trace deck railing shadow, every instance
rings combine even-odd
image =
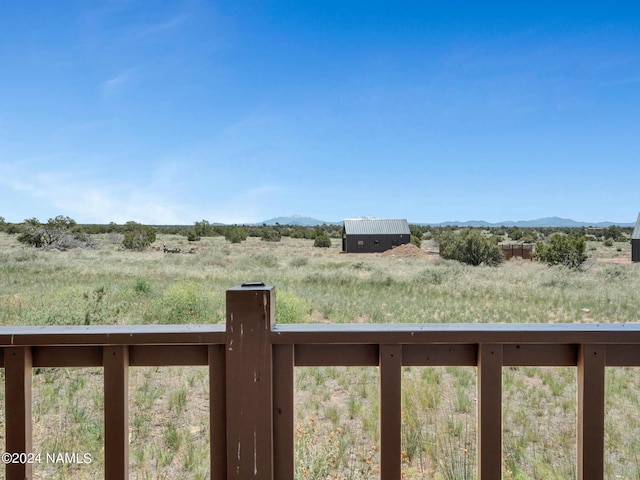
[[[602,479],[604,470],[605,368],[611,366],[640,366],[640,325],[618,324],[324,324],[278,325],[275,321],[275,287],[252,283],[227,290],[227,325],[173,325],[58,327],[0,327],[0,362],[5,371],[6,452],[25,453],[32,451],[32,369],[39,367],[101,367],[104,371],[104,439],[105,477],[109,480],[123,480],[129,477],[128,370],[130,366],[209,366],[210,473],[212,479],[294,479],[294,368],[304,366],[377,366],[380,374],[380,479],[401,479],[401,399],[403,366],[474,366],[477,372],[477,470],[479,480],[502,478],[502,368],[510,366],[571,366],[577,369],[577,470],[579,479]],[[32,466],[28,463],[6,464],[6,480],[32,478]]]

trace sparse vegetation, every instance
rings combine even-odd
[[[156,232],[152,227],[143,225],[133,221],[131,221],[126,223],[126,230],[123,239],[123,245],[126,249],[133,250],[142,251],[150,245],[156,240]]]
[[[440,249],[440,254],[442,258],[456,260],[463,263],[475,266],[483,264],[489,266],[495,266],[499,264],[503,261],[503,255],[496,239],[492,237],[485,236],[477,230],[473,229],[467,229],[457,232],[446,232],[441,234],[437,239]]]
[[[266,241],[274,242],[278,242],[281,241],[281,236],[280,232],[276,229],[268,227],[264,227],[261,236],[261,240]]]
[[[258,234],[237,245],[226,241],[222,235],[202,236],[196,255],[163,255],[162,243],[184,247],[186,237],[159,232],[156,242],[143,251],[123,252],[120,244],[112,242],[113,231],[91,237],[97,247],[89,250],[47,251],[23,247],[14,235],[0,232],[0,322],[4,325],[68,325],[128,323],[223,323],[225,290],[249,279],[276,285],[277,322],[436,322],[440,323],[507,322],[639,322],[640,271],[636,265],[594,262],[582,274],[569,269],[549,269],[544,262],[508,261],[495,268],[477,268],[435,256],[408,258],[379,255],[360,256],[340,254],[339,241],[324,249],[313,249],[314,239],[283,236],[279,243],[263,242]],[[309,468],[317,458],[332,467],[324,477],[367,479],[379,476],[378,371],[371,367],[312,368],[296,368],[295,384],[297,479],[318,477],[325,467]],[[206,368],[133,368],[130,373],[131,478],[208,478],[208,381]],[[402,469],[407,478],[473,478],[475,474],[475,368],[405,368],[403,372]],[[570,368],[504,368],[504,478],[575,478],[575,370]],[[44,451],[88,449],[95,454],[94,463],[72,472],[48,468],[36,472],[42,478],[95,478],[101,476],[103,430],[101,369],[42,369],[34,378],[34,448]],[[640,462],[634,460],[638,444],[637,398],[640,391],[640,369],[607,368],[606,478],[635,478],[640,470]],[[588,244],[594,257],[630,258],[630,242],[616,242],[613,249],[595,241]],[[0,406],[4,400],[4,390],[0,388]]]
[[[316,236],[314,242],[314,247],[327,248],[331,247],[331,239],[327,233],[323,231],[319,231]]]
[[[37,248],[53,248],[61,250],[66,250],[72,248],[80,248],[92,246],[87,234],[76,228],[77,224],[73,219],[63,216],[58,216],[48,220],[46,224],[42,224],[35,218],[27,219],[19,228],[20,233],[17,238],[19,242]]]
[[[541,261],[546,262],[549,266],[562,265],[571,269],[579,269],[588,257],[585,252],[586,250],[586,241],[584,236],[574,234],[568,235],[560,233],[556,233],[551,236],[550,242],[546,244],[542,242],[537,243],[534,255]]]
[[[248,236],[248,232],[244,227],[238,226],[234,226],[227,229],[224,235],[226,240],[232,243],[240,243],[246,240]]]

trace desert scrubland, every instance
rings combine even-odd
[[[337,238],[330,248],[313,248],[313,240],[284,238],[279,242],[266,242],[254,237],[233,245],[221,237],[207,237],[191,244],[181,235],[159,235],[154,245],[141,252],[124,250],[113,234],[96,235],[93,248],[45,251],[19,244],[14,236],[0,232],[0,325],[55,325],[223,323],[225,290],[246,281],[262,281],[276,286],[276,320],[280,323],[328,322],[393,323],[599,323],[640,321],[640,266],[630,263],[629,241],[606,246],[601,242],[588,242],[589,259],[579,272],[534,261],[511,260],[496,267],[471,267],[427,253],[435,246],[424,241],[421,250],[382,254],[342,254]],[[296,368],[296,470],[298,479],[359,479],[378,478],[378,373],[376,368],[305,368]],[[208,381],[206,368],[130,368],[130,447],[131,479],[208,478]],[[403,474],[406,478],[447,479],[475,478],[475,434],[476,380],[474,367],[411,368],[403,372]],[[575,478],[576,413],[576,368],[504,368],[503,373],[504,479]],[[103,471],[102,375],[99,369],[38,369],[33,376],[34,451],[79,451],[93,454],[90,465],[34,465],[35,478],[97,478]],[[640,375],[636,368],[607,369],[605,478],[640,478]],[[193,253],[163,254],[162,244]],[[4,390],[0,388],[0,405],[4,400]]]

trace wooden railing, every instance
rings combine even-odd
[[[401,375],[403,366],[477,366],[478,411],[477,424],[478,479],[501,479],[502,457],[502,368],[506,366],[576,366],[578,385],[577,436],[578,479],[602,479],[604,462],[605,366],[640,366],[640,325],[523,324],[332,324],[275,325],[275,289],[269,286],[251,284],[227,290],[227,325],[44,327],[0,327],[0,361],[5,370],[6,452],[31,453],[32,368],[39,367],[103,367],[104,376],[105,477],[110,480],[128,479],[128,367],[135,366],[208,365],[210,388],[210,470],[212,479],[294,479],[294,367],[299,366],[378,366],[380,374],[380,478],[401,479]],[[31,464],[7,464],[7,480],[32,478]]]

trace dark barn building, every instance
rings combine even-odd
[[[636,225],[632,234],[631,240],[632,248],[632,262],[640,262],[640,215],[639,213]]]
[[[408,223],[406,219],[345,219],[343,227],[342,251],[350,253],[370,253],[383,252],[397,246],[410,243],[411,235]]]

